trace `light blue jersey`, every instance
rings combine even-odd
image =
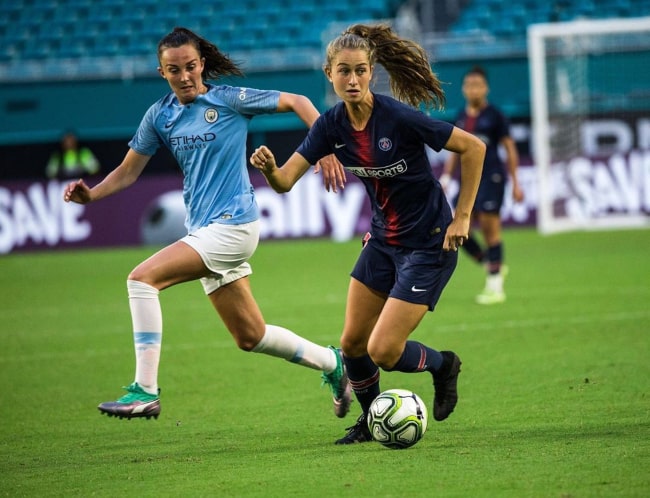
[[[138,153],[152,156],[162,144],[171,151],[183,172],[183,196],[187,212],[185,224],[189,233],[215,222],[227,224],[239,224],[251,222],[260,217],[247,169],[246,142],[249,121],[255,115],[277,112],[280,92],[273,90],[260,90],[236,87],[207,85],[208,93],[198,96],[191,104],[181,105],[172,91],[149,108],[129,146]]]

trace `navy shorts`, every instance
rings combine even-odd
[[[474,210],[478,212],[491,213],[499,214],[503,204],[505,189],[505,175],[499,172],[484,173],[481,179],[474,206]]]
[[[352,272],[351,276],[373,290],[386,294],[391,297],[415,304],[427,304],[430,311],[434,310],[444,288],[453,273],[457,263],[458,253],[453,251],[443,251],[442,248],[414,249],[389,245],[378,241],[366,235],[365,244]]]

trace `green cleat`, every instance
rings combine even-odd
[[[150,419],[151,417],[158,418],[161,410],[159,395],[160,391],[155,396],[146,392],[135,382],[130,385],[123,388],[128,392],[116,401],[106,402],[99,404],[98,409],[102,414],[106,414],[110,417],[127,418],[127,419],[143,417]]]
[[[476,296],[476,304],[487,305],[498,304],[502,303],[506,301],[506,294],[502,291],[498,291],[490,290],[486,289]]]
[[[486,305],[500,304],[506,301],[506,296],[503,287],[504,282],[509,272],[509,269],[507,265],[502,265],[499,273],[490,275],[487,276],[485,288],[481,293],[477,295],[475,299],[477,304]]]
[[[331,389],[333,397],[334,412],[337,417],[342,418],[346,416],[349,411],[351,402],[351,389],[340,350],[331,346],[329,348],[334,351],[337,361],[337,365],[333,372],[329,373],[322,372],[322,385],[327,384]]]

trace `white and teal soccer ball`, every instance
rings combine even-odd
[[[416,444],[423,436],[427,430],[428,412],[426,406],[420,397],[412,391],[401,389],[393,389],[382,392],[372,403],[367,418],[368,427],[374,440],[389,448],[398,449],[408,448]]]

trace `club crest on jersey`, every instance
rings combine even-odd
[[[390,139],[386,137],[383,137],[379,139],[378,144],[379,148],[383,151],[387,151],[391,149],[392,147],[392,143]]]
[[[204,115],[204,119],[209,123],[214,123],[218,118],[218,113],[216,109],[212,108],[208,108],[205,112]]]

